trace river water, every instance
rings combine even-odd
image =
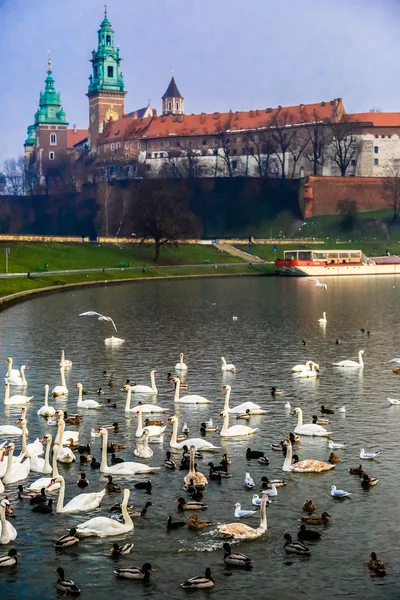
[[[187,593],[178,586],[185,578],[202,574],[209,565],[216,583],[215,588],[198,594],[220,598],[243,598],[249,590],[253,598],[312,599],[340,597],[367,598],[398,598],[400,592],[399,523],[398,514],[400,445],[400,407],[389,406],[386,397],[398,395],[400,380],[384,362],[399,354],[400,279],[384,277],[329,279],[327,292],[304,279],[250,278],[150,282],[81,290],[36,298],[0,313],[0,363],[6,372],[5,359],[12,355],[15,365],[28,364],[29,395],[35,395],[28,408],[29,441],[55,430],[35,413],[43,403],[43,384],[59,384],[59,351],[64,348],[74,367],[67,373],[68,401],[52,400],[50,404],[76,413],[76,384],[81,381],[93,399],[100,385],[106,389],[105,397],[117,402],[117,410],[82,411],[83,419],[79,429],[81,442],[91,441],[94,455],[100,459],[100,441],[90,439],[90,428],[118,420],[121,431],[110,438],[127,446],[119,455],[133,461],[135,417],[124,414],[125,394],[119,390],[127,378],[149,385],[151,368],[159,372],[157,404],[173,409],[173,390],[166,377],[184,351],[191,393],[202,394],[213,402],[206,407],[179,407],[180,426],[187,420],[191,437],[199,437],[199,423],[210,416],[216,421],[223,404],[222,384],[232,384],[231,407],[249,399],[267,408],[267,414],[250,421],[260,431],[249,440],[224,440],[212,433],[207,438],[222,449],[212,458],[217,464],[225,451],[232,457],[231,478],[218,483],[210,482],[205,496],[209,509],[202,514],[215,524],[233,521],[234,503],[241,502],[243,508],[250,508],[252,491],[242,487],[246,470],[257,483],[262,475],[286,478],[287,484],[267,510],[268,532],[262,539],[236,546],[255,560],[253,572],[225,571],[222,559],[223,551],[213,529],[197,532],[182,529],[166,533],[167,515],[180,520],[174,500],[181,496],[184,472],[160,470],[152,475],[153,489],[148,520],[135,520],[133,553],[119,560],[119,566],[141,565],[148,560],[156,570],[149,585],[116,580],[108,551],[114,539],[85,539],[68,551],[56,553],[52,544],[71,527],[96,515],[109,515],[108,509],[120,496],[107,495],[100,510],[72,515],[43,515],[31,513],[28,502],[18,502],[15,483],[5,488],[15,510],[16,542],[0,548],[1,555],[14,546],[22,553],[19,568],[0,572],[1,598],[12,599],[55,598],[56,567],[60,566],[81,586],[85,598],[107,599],[111,591],[123,597],[183,599]],[[296,419],[283,404],[302,407],[306,422],[324,404],[330,407],[346,406],[346,414],[333,414],[329,426],[335,441],[346,443],[346,449],[338,452],[342,459],[333,471],[322,474],[282,474],[283,457],[269,448],[295,427]],[[327,510],[332,516],[332,525],[321,529],[322,541],[309,544],[313,554],[308,560],[284,555],[282,535],[287,531],[296,538],[303,501],[310,499],[318,505],[317,513]],[[364,466],[369,474],[380,478],[377,487],[362,491],[358,477],[349,475],[348,468],[358,466],[360,448],[382,451],[380,457]],[[119,334],[127,343],[117,348],[106,347],[103,339],[113,333],[110,324],[77,316],[85,310],[95,310],[115,318]],[[296,450],[301,458],[328,459],[329,452],[325,438],[304,438]],[[298,380],[291,375],[291,366],[312,359],[320,364],[318,380]],[[75,484],[80,464],[60,465],[59,469],[66,479],[66,501],[81,492]],[[371,579],[366,565],[371,550],[389,565],[386,579]],[[357,358],[359,349],[365,349],[365,369],[342,371],[331,366],[332,361]],[[130,504],[140,509],[150,497],[132,486],[139,478],[119,478],[117,483],[131,488]],[[246,447],[265,451],[270,460],[269,467],[245,459]],[[170,437],[165,435],[164,446],[152,445],[154,454],[150,464],[162,466]],[[0,407],[0,424],[13,424],[20,409]],[[100,473],[86,468],[91,491],[101,490],[104,482]],[[353,492],[351,498],[340,502],[330,497],[330,485]],[[220,355],[237,366],[237,374],[221,375]],[[118,385],[109,389],[102,370],[113,371]],[[273,399],[269,392],[272,385],[285,389],[285,396]],[[328,314],[326,328],[317,323],[324,310]],[[198,467],[208,475],[207,454]],[[258,526],[258,517],[247,520],[248,525]],[[40,475],[31,474],[24,486]],[[133,540],[130,533],[118,543]],[[370,330],[370,337],[359,329]]]

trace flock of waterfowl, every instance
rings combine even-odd
[[[135,518],[147,519],[153,503],[148,501],[138,511],[129,506],[130,487],[150,493],[157,484],[157,470],[184,471],[180,488],[171,488],[171,500],[175,499],[179,515],[191,515],[185,520],[177,520],[171,515],[166,515],[166,530],[171,532],[186,526],[194,532],[215,527],[215,534],[220,535],[224,566],[250,570],[253,566],[253,558],[234,550],[224,538],[236,543],[260,538],[267,533],[267,505],[278,499],[279,489],[291,481],[263,476],[257,484],[251,475],[251,460],[268,467],[270,461],[263,449],[247,448],[244,457],[250,470],[243,473],[243,487],[254,491],[247,508],[237,502],[232,508],[234,521],[222,523],[200,518],[198,513],[207,509],[207,489],[212,481],[222,483],[236,467],[226,453],[211,462],[206,456],[219,454],[218,438],[244,438],[252,436],[263,446],[257,436],[258,428],[236,422],[251,421],[254,416],[262,418],[268,409],[249,400],[234,406],[230,405],[231,385],[223,384],[224,403],[219,416],[221,424],[207,418],[197,424],[199,436],[190,435],[196,424],[179,423],[178,405],[207,405],[212,402],[206,397],[191,393],[184,379],[188,369],[182,353],[175,367],[177,376],[168,373],[167,382],[174,385],[174,396],[169,406],[157,405],[156,370],[150,372],[150,386],[137,384],[128,380],[121,390],[125,395],[125,416],[134,415],[136,420],[134,456],[147,462],[126,460],[116,455],[126,446],[108,439],[110,433],[114,436],[124,424],[116,422],[92,429],[90,439],[80,440],[79,426],[83,418],[89,418],[90,410],[103,410],[106,415],[115,405],[108,400],[101,402],[102,388],[98,389],[98,400],[82,397],[88,393],[77,381],[77,413],[72,414],[65,411],[65,400],[71,405],[72,390],[68,389],[65,375],[72,367],[72,362],[66,359],[63,350],[60,365],[60,385],[56,385],[50,393],[58,406],[49,405],[49,385],[45,385],[44,404],[39,407],[27,393],[27,366],[15,369],[11,358],[7,358],[8,368],[5,378],[5,407],[21,407],[21,413],[14,424],[0,424],[0,435],[3,439],[0,448],[0,544],[5,545],[15,542],[7,554],[0,557],[0,567],[17,567],[19,558],[17,531],[10,521],[15,515],[8,496],[13,487],[18,489],[19,500],[37,514],[72,514],[95,511],[97,515],[85,520],[78,516],[69,533],[54,541],[54,547],[63,552],[90,537],[112,537],[110,553],[114,560],[121,560],[131,552]],[[270,451],[282,453],[282,472],[287,473],[318,473],[334,469],[340,458],[333,450],[344,450],[345,445],[327,439],[327,462],[306,458],[302,460],[292,450],[300,448],[302,436],[332,437],[330,417],[337,412],[345,413],[345,407],[330,408],[322,405],[320,415],[309,415],[310,421],[304,422],[302,409],[296,406],[292,413],[297,419],[297,425],[278,442],[270,444]],[[313,550],[303,542],[317,542],[322,536],[314,527],[326,526],[331,523],[331,515],[325,510],[320,516],[312,514],[318,507],[310,500],[302,505],[308,516],[302,518],[295,540],[289,532],[284,534],[283,550],[289,555],[310,556]],[[58,470],[58,463],[76,464],[76,485],[83,491],[91,485],[84,470],[103,474],[97,480],[102,490],[77,494],[65,503],[66,480]],[[136,567],[122,562],[123,566],[113,569],[116,577],[123,580],[149,582],[153,568],[150,561]],[[47,432],[42,439],[28,443],[29,411],[45,419],[48,427],[56,427],[56,435]],[[181,583],[182,588],[208,588],[216,585],[209,566],[203,565],[204,575],[193,577]],[[81,591],[80,586],[66,577],[62,565],[57,568],[58,578],[55,584],[57,591],[65,595],[78,595]],[[312,360],[292,367],[293,377],[305,379],[318,377],[320,366]],[[113,493],[122,495],[121,502],[113,505],[110,516],[97,516],[104,496]],[[369,476],[361,464],[348,472],[360,478],[360,487],[372,487],[378,483],[377,478]],[[358,361],[346,360],[333,363],[334,368],[362,369],[365,352],[361,349]],[[151,464],[153,456],[152,444],[165,444],[168,449],[162,465]],[[380,576],[386,574],[386,566],[372,553],[368,566],[372,574]],[[155,474],[154,482],[148,479],[121,485],[119,479],[151,474]],[[330,480],[330,496],[341,499],[352,495],[338,488]],[[221,371],[227,373],[236,373],[236,367],[221,357]],[[91,449],[97,438],[101,441],[101,462],[97,461]],[[360,460],[373,460],[379,453],[360,450]],[[21,483],[33,473],[40,475],[25,488]],[[283,396],[285,391],[272,386],[271,397]],[[259,526],[248,526],[242,519],[258,518]],[[21,447],[17,454],[15,443],[8,438],[21,438]],[[110,387],[114,386],[114,375],[105,371]],[[206,476],[199,468],[200,461],[209,468]],[[121,536],[129,542],[120,545],[114,539]],[[327,321],[325,312],[320,322],[324,327]],[[284,408],[291,411],[291,405],[286,401]],[[68,424],[79,429],[65,429]],[[133,394],[137,400],[131,406]]]

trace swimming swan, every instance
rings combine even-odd
[[[8,378],[19,377],[20,375],[20,370],[18,369],[13,369],[12,367],[13,363],[13,359],[10,357],[6,359],[6,364],[7,362],[8,366],[7,372],[5,377]]]
[[[144,393],[157,394],[158,392],[155,382],[155,377],[157,374],[155,370],[151,370],[151,387],[149,386],[141,385],[137,385],[131,386],[131,391],[135,393]]]
[[[15,540],[17,536],[17,531],[10,522],[6,520],[6,514],[7,506],[9,506],[9,502],[7,499],[3,499],[0,504],[0,518],[1,516],[0,525],[1,523],[0,530],[0,544],[4,545],[9,543],[11,541]]]
[[[96,401],[91,399],[85,400],[83,402],[82,396],[83,398],[83,388],[82,383],[78,383],[75,387],[78,388],[78,396],[77,407],[80,408],[94,409],[98,409],[102,406]]]
[[[144,430],[143,429],[142,411],[140,405],[136,414],[136,416],[138,419],[138,423],[135,435],[138,438],[142,438]],[[166,428],[166,426],[145,426],[149,436],[158,436],[162,434]]]
[[[245,402],[235,407],[231,408],[229,406],[229,402],[231,390],[231,385],[226,385],[221,388],[221,391],[226,391],[225,398],[225,402],[223,410],[229,413],[244,413],[248,410],[251,411],[247,414],[264,414],[267,412],[258,405],[252,402]]]
[[[149,446],[148,442],[149,434],[147,429],[146,427],[143,431],[144,440],[143,443],[136,442],[136,447],[133,452],[134,455],[138,457],[148,459],[146,458],[151,458],[153,455],[153,451]]]
[[[284,463],[282,469],[283,471],[288,472],[304,473],[315,472],[317,473],[333,469],[335,465],[312,459],[303,460],[292,464],[292,445],[289,439],[287,442],[287,452]]]
[[[108,430],[103,428],[99,430],[102,437],[102,458],[100,468],[101,472],[113,475],[133,475],[153,472],[160,469],[160,467],[151,467],[142,463],[128,462],[128,461],[107,467],[107,452],[108,434]]]
[[[64,350],[61,350],[61,360],[59,366],[62,367],[66,370],[70,369],[72,366],[72,361],[67,359],[65,359],[65,354]]]
[[[28,458],[23,462],[13,461],[13,455],[15,447],[15,444],[11,443],[8,445],[9,450],[7,468],[6,473],[3,479],[3,483],[6,484],[14,483],[25,479],[29,476],[30,466],[30,459]]]
[[[221,365],[221,370],[224,371],[232,372],[236,372],[236,368],[234,364],[227,364],[225,358],[223,357],[221,357],[222,367]]]
[[[56,509],[56,513],[70,513],[93,510],[99,507],[106,492],[105,487],[101,492],[85,493],[80,494],[72,498],[64,507],[65,482],[64,478],[60,475],[55,478],[53,478],[47,488],[51,489],[52,486],[56,483],[60,484],[60,489]]]
[[[22,365],[20,370],[20,374],[16,375],[13,371],[13,373],[10,377],[6,377],[5,379],[6,383],[8,383],[12,386],[25,387],[26,389],[27,385],[27,381],[25,375],[25,371],[28,368],[24,365]]]
[[[296,427],[293,433],[302,435],[311,436],[327,437],[332,434],[321,426],[316,424],[310,423],[303,425],[303,414],[301,409],[298,407],[294,409],[293,415],[298,414],[298,422]]]
[[[37,411],[37,415],[46,417],[53,416],[55,415],[57,411],[54,407],[48,405],[49,384],[45,384],[45,394],[44,405]]]
[[[299,372],[296,376],[298,378],[316,378],[319,370],[319,366],[318,364],[311,361],[311,363],[308,368],[305,369]]]
[[[296,373],[307,369],[310,370],[311,366],[311,364],[314,362],[310,360],[304,364],[300,364],[296,365],[292,368],[292,372]]]
[[[125,412],[132,412],[136,413],[139,408],[141,409],[142,413],[158,413],[167,412],[167,409],[161,407],[156,405],[150,404],[139,404],[132,408],[130,407],[131,401],[132,388],[130,385],[126,385],[124,389],[127,390],[127,396],[125,408]]]
[[[31,401],[33,397],[34,396],[30,397],[26,396],[17,394],[10,397],[10,383],[6,382],[5,385],[5,390],[4,405],[8,406],[17,405],[24,405]]]
[[[241,425],[234,425],[229,428],[229,416],[228,412],[224,411],[218,417],[224,419],[222,428],[220,434],[221,437],[235,437],[252,435],[258,431],[258,427],[254,429],[247,426]]]
[[[38,479],[31,484],[28,489],[33,491],[40,492],[42,488],[47,488],[50,483],[51,483],[52,479],[58,477],[59,475],[57,463],[59,446],[55,443],[53,446],[52,473],[52,477],[43,477]],[[61,487],[59,483],[56,483],[48,490],[52,492],[57,490]]]
[[[130,493],[129,489],[124,489],[123,496],[123,501],[121,507],[124,522],[122,523],[107,517],[95,517],[81,524],[76,527],[77,534],[81,536],[95,536],[100,537],[117,536],[133,530],[134,526],[127,509],[127,506]]]
[[[182,353],[180,353],[180,362],[175,365],[175,369],[178,370],[187,370],[187,365],[183,362],[184,354]]]
[[[177,440],[178,426],[179,424],[177,416],[174,416],[168,419],[167,424],[172,423],[173,429],[170,445],[171,448],[182,449],[185,445],[189,446],[194,446],[196,450],[211,451],[219,449],[203,438],[190,438],[178,443]]]
[[[332,363],[333,366],[342,367],[359,368],[363,368],[364,366],[363,358],[362,358],[365,354],[365,350],[360,350],[358,354],[359,358],[358,362],[350,360],[344,360],[336,363]]]
[[[268,495],[264,494],[261,501],[260,524],[259,528],[253,528],[243,523],[236,522],[228,524],[218,525],[217,528],[220,533],[231,538],[239,540],[251,540],[259,538],[266,533],[267,529],[266,506],[268,499]]]
[[[187,404],[207,404],[211,402],[205,398],[199,395],[187,395],[180,398],[180,379],[181,378],[177,377],[172,380],[175,384],[175,390],[174,403]]]
[[[325,324],[327,323],[326,312],[323,312],[323,317],[318,320],[319,323],[321,324]]]
[[[60,368],[61,381],[61,385],[58,385],[53,388],[52,393],[53,397],[68,395],[68,390],[66,386],[65,377],[65,371],[64,366]]]

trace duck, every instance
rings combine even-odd
[[[315,511],[317,507],[318,506],[311,501],[313,500],[309,500],[303,503],[302,510],[306,512],[311,513]]]
[[[45,492],[46,491],[45,488],[42,488],[40,494],[34,494],[36,495],[30,498],[30,503],[31,505],[35,505],[47,502],[49,500],[48,499]]]
[[[41,503],[35,506],[32,510],[32,512],[43,514],[52,514],[53,512],[53,508],[52,503],[53,505],[53,499],[49,499],[47,503]]]
[[[246,453],[246,459],[249,460],[254,459],[258,459],[265,456],[264,452],[261,451],[251,450],[251,448],[247,448]]]
[[[349,468],[348,471],[351,474],[356,475],[360,475],[360,476],[364,474],[365,472],[361,464],[360,463],[359,467],[353,468]]]
[[[175,369],[179,371],[185,371],[187,370],[187,366],[183,361],[184,357],[184,353],[180,353],[180,357],[179,364],[178,362],[175,366]]]
[[[283,536],[285,540],[284,549],[288,554],[309,555],[311,554],[311,550],[307,546],[302,543],[298,541],[293,541],[290,534],[287,533]]]
[[[99,395],[103,395],[105,394],[104,390],[100,387],[97,392],[98,395],[101,396]]]
[[[178,503],[178,509],[180,512],[190,510],[202,511],[208,508],[206,504],[202,502],[199,502],[191,500],[187,501],[182,497],[175,501]]]
[[[275,479],[269,480],[267,476],[262,476],[260,481],[262,485],[262,489],[271,489],[271,488],[274,484],[276,488],[282,487],[286,485],[286,481],[282,479]]]
[[[305,524],[301,524],[303,525],[300,525],[300,530],[297,535],[298,539],[301,540],[306,540],[310,541],[319,540],[321,539],[321,534],[318,532],[311,530],[306,529],[306,528]]]
[[[245,402],[235,407],[231,408],[229,407],[229,403],[231,391],[231,385],[224,385],[221,389],[221,391],[225,391],[225,399],[223,411],[230,413],[240,414],[244,413],[248,409],[252,415],[258,414],[264,414],[267,412],[258,405],[252,402]]]
[[[167,520],[167,530],[175,530],[181,527],[185,526],[185,522],[172,522],[172,518],[170,515]]]
[[[143,444],[138,443],[137,441],[136,446],[136,447],[133,452],[134,455],[141,458],[147,459],[152,457],[153,455],[153,451],[149,446],[149,434],[147,426],[143,431],[144,440]],[[116,459],[119,460],[123,460],[121,459]]]
[[[213,462],[211,462],[207,463],[207,465],[210,469],[210,478],[213,479],[229,478],[230,476],[228,472],[223,469],[221,464],[216,466],[215,467]]]
[[[171,454],[168,450],[166,453],[166,458],[164,461],[164,465],[167,469],[171,470],[175,470],[176,468],[176,464],[171,458]]]
[[[225,550],[224,558],[224,562],[226,566],[239,568],[252,569],[253,560],[246,555],[242,553],[237,552],[237,553],[233,552],[230,544],[226,542],[221,546]]]
[[[76,388],[78,389],[78,396],[77,407],[80,408],[93,409],[97,409],[101,408],[101,405],[96,401],[91,399],[85,400],[82,399],[83,392],[83,388],[82,383],[77,383],[75,387]]]
[[[163,421],[159,420],[152,420],[148,418],[146,418],[144,422],[144,423],[146,427],[151,426],[157,426],[161,427],[165,425],[165,424]]]
[[[206,433],[214,433],[218,431],[218,426],[214,425],[212,421],[212,419],[211,418],[209,422],[202,422],[200,425],[200,431]]]
[[[58,573],[58,579],[54,587],[64,596],[71,595],[76,596],[81,594],[81,590],[78,586],[73,580],[65,578],[64,569],[61,567],[59,567],[54,571]]]
[[[329,420],[326,418],[316,416],[318,415],[313,415],[312,418],[312,423],[318,425],[327,425],[329,424]]]
[[[73,513],[93,510],[99,507],[106,492],[106,489],[101,490],[100,492],[84,493],[78,495],[73,498],[64,506],[65,482],[64,478],[60,475],[52,480],[48,487],[50,488],[55,483],[60,483],[60,489],[56,509],[56,513]]]
[[[284,463],[282,469],[286,472],[295,472],[302,473],[315,472],[317,473],[333,469],[335,465],[312,459],[308,459],[296,462],[292,465],[292,445],[289,439],[287,442],[287,452]]]
[[[326,437],[332,434],[331,433],[319,425],[313,424],[308,423],[303,425],[303,414],[301,409],[298,407],[294,409],[293,415],[297,414],[298,418],[298,422],[296,427],[293,432],[296,434],[310,436]]]
[[[13,370],[14,372],[10,377],[6,376],[5,381],[5,383],[7,383],[11,386],[15,386],[25,388],[27,388],[28,384],[25,375],[25,371],[29,369],[26,365],[22,365],[17,376],[15,373],[16,370]]]
[[[337,463],[341,461],[340,457],[333,452],[331,452],[328,459],[328,462],[332,464],[335,463]]]
[[[187,484],[192,480],[196,488],[204,488],[208,483],[208,481],[204,474],[196,471],[195,460],[195,448],[192,444],[190,447],[190,462],[189,471],[184,478],[184,483]]]
[[[93,469],[100,469],[101,463],[98,462],[94,456],[93,457],[90,463],[90,468]]]
[[[202,396],[193,394],[180,397],[180,378],[176,377],[173,381],[175,385],[175,389],[174,402],[176,404],[209,404],[210,402],[208,399]]]
[[[36,492],[32,490],[27,489],[25,491],[22,485],[18,485],[18,498],[21,500],[29,500],[35,496],[36,496]]]
[[[221,366],[221,370],[225,372],[230,372],[234,373],[236,372],[236,368],[234,364],[228,363],[226,361],[224,357],[221,357],[221,361],[222,365]]]
[[[208,566],[205,571],[205,576],[199,576],[190,578],[180,584],[183,589],[204,589],[213,587],[215,584],[215,582],[211,575],[211,571]]]
[[[286,447],[283,439],[277,444],[271,444],[271,449],[274,451],[278,452],[282,452],[286,451]]]
[[[151,480],[146,480],[148,481],[137,482],[139,483],[134,484],[135,489],[142,489],[147,491],[145,492],[151,493],[152,488],[152,484]]]
[[[328,513],[324,511],[320,516],[315,515],[311,515],[306,517],[302,517],[302,522],[307,524],[310,525],[324,525],[328,524],[331,517]]]
[[[5,390],[4,405],[7,406],[12,406],[25,405],[32,400],[33,396],[29,397],[24,395],[18,394],[14,395],[10,397],[10,383],[6,382],[4,388],[5,386]]]
[[[220,534],[230,537],[237,540],[249,540],[256,539],[266,534],[267,528],[266,505],[268,501],[268,496],[264,494],[261,502],[260,525],[258,528],[253,528],[243,523],[238,522],[227,524],[218,525],[217,528]]]
[[[106,491],[109,493],[117,493],[121,492],[121,487],[113,482],[113,478],[111,475],[107,475],[105,478],[109,481],[108,482],[106,485]]]
[[[21,554],[14,549],[10,549],[7,555],[0,556],[0,568],[7,567],[12,567],[17,565],[18,563],[17,556],[21,556],[19,555]]]
[[[121,556],[126,555],[130,553],[133,547],[133,543],[128,543],[121,546],[120,547],[118,543],[114,542],[114,543],[110,549],[109,552],[111,552],[113,558],[118,558]]]
[[[68,534],[60,537],[55,543],[54,546],[57,549],[63,549],[79,543],[79,539],[76,534],[76,530],[75,528],[71,528]]]
[[[126,447],[125,445],[120,443],[110,442],[111,443],[107,443],[107,452],[110,453],[114,453],[121,450],[125,449]]]
[[[67,386],[66,387],[65,375],[65,371],[64,367],[61,367],[60,370],[61,381],[61,385],[59,385],[55,386],[52,390],[52,396],[55,397],[63,396],[67,396],[69,392]]]
[[[64,415],[64,420],[66,424],[71,424],[78,425],[80,424],[82,419],[81,415],[77,414],[73,414],[67,413],[65,410]]]
[[[130,532],[135,528],[129,514],[127,508],[130,493],[129,489],[125,488],[123,494],[123,501],[121,506],[124,523],[119,523],[113,519],[101,516],[92,518],[76,526],[78,535],[85,536],[95,536],[100,537],[115,536]]]
[[[57,411],[54,407],[48,405],[49,386],[47,383],[45,386],[45,394],[44,405],[40,408],[38,409],[37,414],[37,415],[45,417],[50,417],[55,415]]]
[[[184,448],[184,446],[189,446],[194,445],[196,450],[209,451],[214,451],[220,448],[215,446],[206,440],[202,438],[191,438],[187,439],[183,442],[178,442],[177,437],[179,422],[178,418],[175,415],[167,420],[167,424],[173,424],[173,430],[170,445],[171,448],[180,449]]]
[[[187,525],[189,529],[196,530],[204,529],[212,524],[212,522],[207,520],[199,520],[198,516],[199,515],[195,514],[190,516],[187,522]]]
[[[325,324],[327,323],[326,312],[323,312],[323,317],[318,320],[319,323],[321,324]]]
[[[150,563],[147,562],[141,567],[134,566],[130,567],[115,569],[114,572],[118,579],[124,579],[140,581],[144,583],[149,582],[150,578],[150,572],[155,571],[152,567]]]
[[[82,489],[88,487],[89,483],[89,481],[86,477],[85,473],[81,473],[78,478],[77,481],[77,483],[78,487]]]
[[[220,434],[221,437],[225,437],[227,438],[247,436],[255,434],[258,430],[258,428],[251,428],[247,426],[243,425],[234,425],[229,427],[229,413],[226,411],[221,412],[219,419],[223,419],[223,425]]]
[[[248,408],[244,413],[240,413],[236,414],[236,418],[237,420],[241,419],[243,420],[250,421],[251,415],[250,411]]]
[[[231,465],[231,461],[227,455],[226,453],[222,455],[224,456],[223,457],[220,462],[220,467],[221,465],[222,470],[228,473],[229,466]]]
[[[100,472],[115,475],[132,475],[148,473],[160,469],[160,467],[153,467],[140,463],[128,461],[110,466],[107,465],[107,452],[108,430],[104,429],[100,429],[100,434],[102,438],[102,457],[100,467]]]
[[[283,389],[279,389],[274,386],[272,386],[271,389],[271,395],[274,396],[280,396],[284,394],[284,390]]]
[[[334,410],[324,406],[323,404],[321,407],[321,413],[324,414],[334,414],[335,411]]]
[[[345,368],[363,368],[364,366],[363,358],[362,358],[365,354],[365,350],[360,350],[358,354],[359,359],[357,363],[357,361],[349,360],[344,360],[334,363],[332,363],[333,366]]]
[[[372,487],[370,486],[375,486],[378,482],[379,480],[375,477],[369,477],[365,472],[360,479],[361,479],[361,486],[365,488]]]
[[[381,577],[386,575],[387,569],[386,564],[382,561],[377,559],[377,556],[375,552],[372,552],[370,556],[370,560],[368,563],[368,567],[371,573],[378,576],[382,576]]]
[[[116,457],[115,453],[112,453],[111,456],[111,465],[118,464],[125,462],[124,459],[120,458],[121,457]]]

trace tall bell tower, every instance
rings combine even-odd
[[[98,49],[92,51],[92,73],[89,78],[88,95],[89,101],[89,136],[90,150],[97,152],[97,139],[99,135],[103,131],[104,123],[122,118],[124,111],[124,99],[125,95],[123,75],[120,69],[121,60],[119,47],[115,48],[114,43],[114,32],[107,16],[107,7],[105,3],[103,20],[98,31]]]

